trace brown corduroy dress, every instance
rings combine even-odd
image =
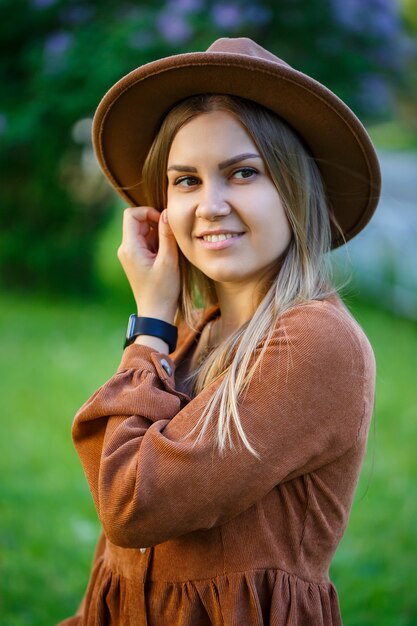
[[[261,364],[239,406],[243,429],[260,456],[259,460],[242,446],[219,454],[213,444],[213,430],[207,432],[202,441],[193,446],[196,437],[186,438],[219,382],[211,384],[193,400],[175,388],[175,369],[194,347],[199,332],[183,333],[178,350],[170,357],[135,344],[125,350],[119,370],[78,412],[73,427],[73,436],[104,531],[100,539],[86,596],[77,615],[61,624],[77,626],[265,626],[326,626],[342,624],[337,595],[327,571],[345,529],[365,450],[374,399],[375,361],[368,339],[337,296],[295,307],[280,317]],[[200,331],[213,315],[212,309],[201,316]]]

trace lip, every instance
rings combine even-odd
[[[199,243],[206,249],[211,250],[220,250],[228,248],[237,244],[243,237],[245,233],[242,232],[238,233],[237,232],[232,234],[237,234],[239,236],[216,242],[212,242],[206,241],[201,237],[198,238]],[[232,231],[222,231],[220,232],[214,231],[212,232],[207,232],[204,234],[212,234],[210,235],[219,234],[225,234],[232,233]]]
[[[195,236],[198,238],[201,238],[206,235],[210,235],[231,234],[243,234],[242,231],[235,231],[223,229],[218,229],[220,230],[209,230],[203,231],[199,234]]]

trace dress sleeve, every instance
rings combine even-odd
[[[218,453],[214,441],[214,427],[208,428],[203,438],[196,443],[196,435],[188,436],[219,383],[215,381],[192,400],[175,390],[173,360],[144,346],[133,345],[126,349],[118,372],[76,414],[73,429],[73,439],[85,471],[104,531],[111,542],[122,547],[147,547],[190,532],[220,525],[247,509],[263,497],[279,483],[313,471],[339,457],[366,436],[373,407],[375,376],[375,364],[372,350],[363,332],[348,314],[322,301],[298,307],[282,316],[266,349],[260,365],[239,404],[241,422],[250,442],[260,455],[258,459],[242,445]]]

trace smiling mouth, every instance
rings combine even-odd
[[[217,242],[224,241],[228,239],[236,238],[240,237],[243,233],[221,233],[223,234],[211,235],[205,235],[200,238],[205,241],[214,243]]]

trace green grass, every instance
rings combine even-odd
[[[417,148],[417,129],[412,127],[399,117],[393,120],[379,123],[380,124],[369,125],[368,130],[372,140],[375,144],[378,150],[407,151],[415,151]]]
[[[2,431],[0,441],[0,469],[2,478],[0,520],[2,605],[0,623],[5,626],[47,626],[73,612],[86,584],[98,527],[96,516],[80,464],[71,444],[70,431],[73,416],[77,409],[104,380],[112,374],[120,357],[127,311],[115,312],[114,308],[94,305],[35,301],[30,299],[8,297],[0,299],[1,357],[0,396],[2,400]]]
[[[14,296],[2,296],[0,300],[1,351],[0,356],[0,392],[2,411],[0,446],[1,495],[0,502],[0,569],[1,591],[0,622],[2,626],[49,626],[74,612],[86,585],[98,528],[97,519],[80,465],[71,443],[70,430],[73,415],[85,399],[113,373],[118,364],[127,315],[126,304],[50,301]],[[410,626],[417,623],[417,577],[415,563],[417,550],[415,485],[417,481],[417,457],[414,444],[417,440],[416,373],[417,330],[414,324],[354,301],[352,308],[374,346],[378,367],[375,433],[371,433],[368,454],[348,528],[332,567],[332,576],[338,589],[345,626]]]
[[[417,456],[414,448],[417,437],[417,358],[417,325],[397,318],[368,306],[355,304],[351,307],[367,334],[374,348],[377,364],[377,387],[373,429],[370,435],[367,458],[361,476],[348,529],[337,553],[332,569],[332,576],[338,588],[346,626],[409,626],[417,624],[417,536],[416,532],[417,506],[416,490],[417,478]]]

